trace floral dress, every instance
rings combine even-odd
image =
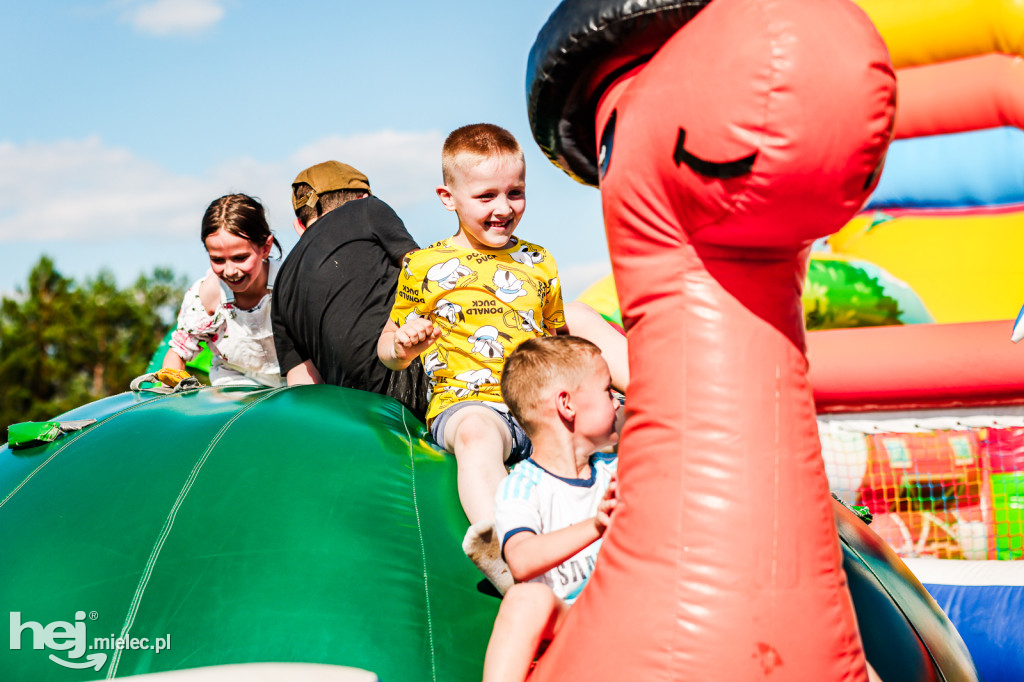
[[[212,271],[191,286],[186,293],[178,316],[177,329],[173,332],[169,345],[185,362],[194,359],[201,349],[200,342],[206,342],[213,355],[210,374],[211,385],[231,385],[280,387],[285,384],[281,376],[271,327],[271,292],[267,293],[254,308],[246,310],[235,305],[233,292],[221,281],[221,300],[212,315],[207,312],[199,296],[200,286],[207,277],[215,277]],[[271,259],[267,287],[270,291],[280,262]]]

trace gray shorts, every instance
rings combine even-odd
[[[483,406],[492,410],[505,421],[512,439],[512,447],[510,453],[505,461],[506,466],[510,466],[529,457],[532,453],[532,444],[527,435],[519,423],[505,407],[503,403],[496,403],[485,401],[463,401],[451,406],[443,411],[432,421],[430,429],[431,434],[437,443],[443,448],[445,443],[444,436],[444,430],[451,417],[462,408],[469,406]]]

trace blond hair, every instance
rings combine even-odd
[[[578,387],[593,369],[593,358],[601,356],[600,350],[595,344],[581,337],[563,335],[536,338],[525,341],[512,352],[505,363],[501,380],[501,390],[504,402],[529,435],[533,435],[541,422],[541,412],[538,406],[544,394],[552,385],[559,382],[573,388]]]
[[[463,126],[451,132],[445,140],[442,150],[442,168],[443,184],[450,185],[455,174],[463,169],[459,157],[468,155],[480,158],[503,155],[523,159],[523,152],[516,138],[508,130],[493,124],[480,123]]]

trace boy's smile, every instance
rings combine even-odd
[[[485,157],[463,154],[450,184],[438,187],[437,192],[446,208],[457,213],[461,229],[452,241],[457,245],[476,250],[497,250],[509,246],[512,235],[525,209],[525,165],[522,158],[516,155],[498,155]]]

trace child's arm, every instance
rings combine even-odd
[[[186,366],[185,362],[173,349],[169,349],[164,356],[162,363],[162,368],[167,368],[181,370],[186,370]]]
[[[198,343],[206,338],[205,334],[198,330],[208,330],[212,327],[210,318],[214,317],[221,293],[218,279],[211,273],[207,273],[205,278],[191,287],[186,293],[178,314],[177,325],[169,342],[169,347],[162,360],[162,368],[186,371],[186,361],[193,359],[201,351]],[[199,306],[195,306],[193,298],[198,298]]]
[[[509,538],[503,549],[505,559],[515,580],[521,582],[530,580],[558,566],[603,536],[611,521],[611,517],[617,503],[617,479],[613,478],[598,508],[597,514],[593,517],[554,532],[538,534],[530,532],[520,532]]]
[[[298,385],[323,384],[324,380],[317,369],[313,364],[312,361],[307,359],[286,372],[286,381],[288,386]]]
[[[199,288],[199,297],[208,315],[214,315],[221,300],[221,294],[220,280],[210,272],[205,278]]]
[[[594,517],[557,531],[538,535],[530,532],[521,532],[514,535],[506,542],[504,549],[505,558],[514,579],[518,582],[528,581],[558,566],[601,537],[597,524],[597,519]]]
[[[421,353],[431,346],[441,334],[441,328],[432,324],[428,318],[414,318],[399,328],[393,320],[389,319],[378,340],[377,349],[378,356],[381,362],[391,370],[403,370]]]

